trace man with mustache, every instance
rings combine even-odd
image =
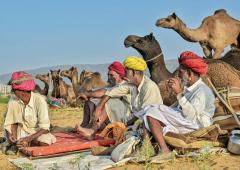
[[[50,122],[48,112],[48,106],[43,96],[37,93],[32,92],[35,88],[35,82],[31,74],[21,71],[18,72],[14,72],[9,83],[15,96],[11,98],[8,103],[8,107],[4,123],[4,129],[6,134],[8,147],[14,151],[15,145],[19,148],[24,147],[31,145],[50,145],[56,142],[56,138],[50,132]],[[4,152],[8,149],[4,147]]]
[[[190,51],[186,51],[181,54],[179,60],[179,76],[180,80],[176,78],[172,78],[168,80],[168,85],[177,98],[177,102],[172,106],[168,107],[169,106],[162,105],[148,106],[143,109],[145,113],[142,117],[146,128],[153,136],[159,145],[163,154],[170,155],[170,150],[166,144],[163,136],[169,133],[182,134],[191,132],[211,125],[215,109],[214,103],[215,99],[214,95],[211,89],[202,81],[201,76],[207,73],[208,67],[204,60],[196,54]]]
[[[127,83],[125,79],[125,69],[123,64],[117,61],[112,62],[108,67],[108,81],[109,85],[107,87],[90,91],[82,92],[78,94],[78,98],[82,99],[86,101],[84,105],[84,111],[83,120],[81,124],[77,124],[75,128],[76,132],[81,127],[88,127],[92,126],[94,113],[99,112],[99,108],[98,106],[101,101],[107,90],[111,90],[113,88],[121,85]],[[110,122],[123,121],[124,117],[129,114],[129,95],[125,95],[127,96],[112,99],[105,103],[104,104],[103,108],[104,106],[107,110],[106,112],[109,116],[109,120],[108,120],[103,124],[101,128],[103,128],[110,120]]]

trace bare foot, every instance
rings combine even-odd
[[[86,128],[79,126],[77,130],[78,133],[82,135],[88,139],[92,139],[95,132],[93,129],[87,128]]]

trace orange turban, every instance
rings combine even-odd
[[[199,75],[204,75],[206,74],[208,70],[208,66],[203,59],[203,58],[194,53],[189,51],[186,51],[180,54],[180,58],[178,60],[180,65],[184,65],[183,66],[192,70],[195,72],[201,74]]]

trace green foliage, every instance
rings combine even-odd
[[[6,104],[7,102],[8,104],[9,98],[10,97],[4,96],[0,96],[0,103]]]
[[[32,170],[33,168],[33,167],[31,163],[25,163],[21,164],[21,166],[22,170]]]
[[[139,151],[138,150],[137,156],[139,160],[144,160],[142,161],[148,162],[153,155],[154,157],[155,152],[150,140],[151,139],[144,139],[143,144]]]

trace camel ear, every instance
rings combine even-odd
[[[176,19],[177,15],[176,16],[175,11],[171,16],[175,19]]]
[[[154,37],[152,32],[151,31],[150,35],[149,35],[152,40]]]

